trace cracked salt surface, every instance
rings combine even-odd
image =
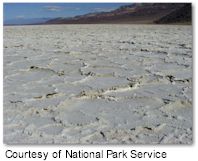
[[[192,144],[192,127],[193,123],[192,94],[192,26],[145,25],[46,25],[44,26],[4,26],[4,143],[9,144],[121,144]]]

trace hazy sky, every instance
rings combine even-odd
[[[94,12],[109,11],[118,8],[118,7],[123,5],[127,5],[129,3],[4,3],[4,20],[13,19],[33,18],[45,18],[64,17],[69,17],[77,15],[85,14],[87,13]]]

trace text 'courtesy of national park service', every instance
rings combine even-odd
[[[72,150],[58,150],[51,153],[49,152],[42,152],[40,151],[36,152],[34,151],[18,152],[11,150],[6,150],[5,154],[6,158],[10,158],[31,159],[39,159],[46,160],[50,158],[55,158],[60,159],[69,158],[67,159],[75,158],[79,159],[84,158],[90,159],[99,158],[104,158],[108,159],[121,158],[125,159],[130,158],[128,159],[132,158],[136,159],[143,158],[151,159],[158,158],[167,158],[167,153],[163,151],[158,151],[154,150],[150,151],[140,151],[132,149],[128,151],[126,150],[115,151],[110,149],[106,149],[108,150],[93,151],[89,151],[79,150],[76,151]]]

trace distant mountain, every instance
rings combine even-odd
[[[4,21],[4,25],[21,25],[36,24],[45,23],[47,21],[51,19],[52,18],[28,18],[30,19],[22,18],[15,18],[17,19],[12,19],[6,20]]]
[[[108,23],[121,23],[142,24],[163,23],[168,23],[187,22],[191,23],[191,4],[189,3],[132,3],[134,4],[123,6],[119,8],[109,12],[90,13],[88,14],[82,15],[69,18],[59,18],[51,19],[45,22],[45,24],[87,24]]]

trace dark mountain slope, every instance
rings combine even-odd
[[[159,24],[177,23],[191,23],[192,21],[192,10],[191,3],[188,3],[186,4],[182,7],[178,9],[175,10],[169,14],[163,17],[156,21],[155,22]]]

